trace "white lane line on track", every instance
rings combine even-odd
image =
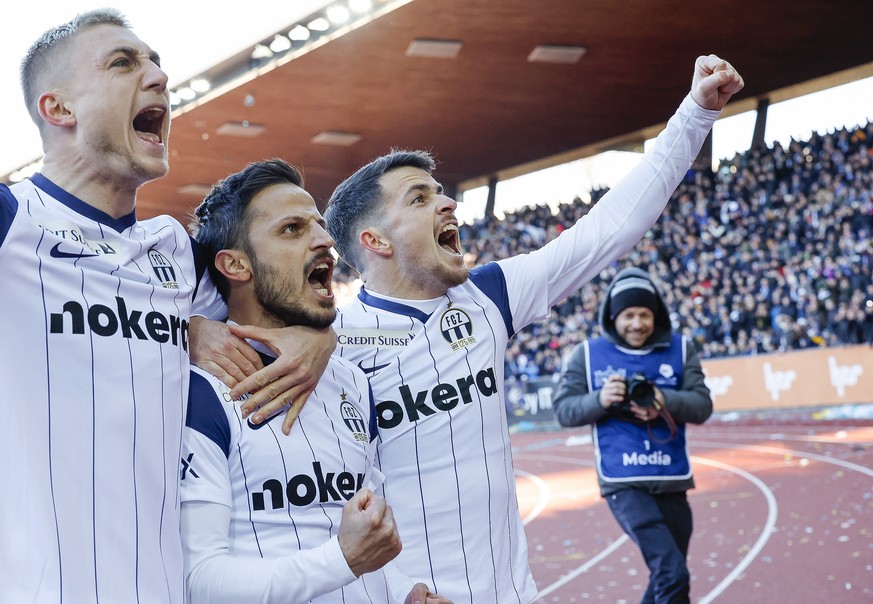
[[[761,533],[755,543],[746,555],[722,581],[698,602],[698,604],[707,604],[711,602],[725,590],[749,565],[760,552],[772,533],[776,520],[778,507],[773,493],[765,483],[755,476],[737,467],[717,461],[699,457],[692,456],[692,463],[698,463],[715,467],[732,472],[753,483],[762,493],[767,502],[768,510],[767,519]],[[542,589],[537,596],[538,600],[545,597],[587,571],[629,540],[624,533],[620,538],[583,564],[562,577],[557,581]],[[547,455],[530,456],[545,461],[554,461],[589,466],[593,464],[584,460],[559,456]]]
[[[544,589],[537,595],[537,599],[543,598],[586,571],[626,542],[629,538],[623,533],[618,539],[587,562]],[[522,522],[525,526],[539,515],[546,507],[550,498],[550,490],[547,483],[535,475],[517,468],[513,470],[516,475],[529,479],[539,488],[541,495],[539,502],[533,511],[524,518]],[[535,457],[568,462],[577,462],[582,461],[569,458],[564,458],[553,456],[539,456]]]
[[[709,448],[725,448],[742,449],[767,453],[782,454],[791,454],[798,457],[803,457],[835,465],[873,477],[873,469],[850,462],[806,451],[758,445],[747,445],[725,442],[721,443],[720,442],[697,442],[692,445],[696,448],[698,447]]]
[[[709,604],[727,588],[748,566],[759,553],[771,534],[775,524],[778,508],[772,491],[757,477],[737,467],[713,460],[692,455],[693,462],[720,468],[732,472],[753,483],[762,493],[767,501],[768,509],[767,521],[756,543],[739,564],[712,590],[696,604]],[[800,457],[804,457],[835,465],[873,477],[873,469],[850,462],[805,451],[758,445],[749,445],[727,442],[693,442],[693,448],[735,448],[780,455],[791,454]],[[584,572],[611,553],[627,540],[625,534],[623,539],[619,539],[587,562],[544,589],[538,594],[537,599],[543,598]],[[570,458],[554,455],[529,455],[538,459],[556,461],[593,467],[593,463],[575,458]]]
[[[764,482],[752,474],[740,468],[714,460],[700,457],[692,456],[692,463],[706,465],[722,469],[736,474],[752,483],[761,491],[767,502],[767,519],[761,533],[755,543],[749,551],[724,579],[699,601],[698,604],[707,604],[717,597],[745,570],[758,555],[772,534],[776,521],[778,508],[774,494]]]
[[[587,571],[592,567],[608,556],[629,540],[627,534],[623,534],[612,543],[586,562],[543,589],[538,594],[535,601],[545,597]],[[546,461],[555,461],[577,465],[593,467],[593,463],[586,460],[554,455],[533,454],[526,457]],[[530,479],[534,479],[541,491],[548,489],[548,485],[539,477],[515,468],[515,473]],[[525,525],[532,520],[544,509],[545,505],[537,507],[536,513],[529,514],[523,521]]]
[[[536,599],[542,599],[585,572],[605,558],[629,540],[627,534],[622,534],[619,538],[595,556],[587,561],[582,565],[563,576],[557,581],[546,587],[538,593]]]
[[[780,442],[791,441],[832,444],[849,446],[856,445],[871,445],[871,439],[863,437],[856,438],[844,429],[836,432],[846,432],[846,436],[825,436],[802,434],[791,434],[784,432],[775,432],[765,430],[738,432],[720,432],[707,429],[706,434],[706,439],[721,438],[761,439]],[[691,447],[698,442],[692,437]]]
[[[540,489],[540,496],[538,504],[535,507],[522,521],[525,526],[539,515],[547,506],[550,500],[551,496],[550,490],[548,484],[537,476],[522,470],[514,469],[514,473],[519,476],[526,478],[535,484]]]

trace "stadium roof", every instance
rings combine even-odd
[[[366,23],[325,34],[321,40],[304,48],[298,42],[285,54],[255,61],[248,50],[203,74],[207,78],[226,82],[175,111],[171,139],[171,174],[142,188],[138,204],[141,218],[167,212],[183,220],[211,183],[255,160],[279,156],[303,169],[307,188],[322,205],[338,182],[364,163],[394,147],[430,149],[439,160],[437,178],[451,190],[496,176],[504,177],[612,148],[627,148],[652,135],[671,114],[689,88],[694,60],[700,54],[715,53],[731,61],[745,77],[746,87],[725,113],[754,109],[758,98],[769,96],[771,102],[873,74],[873,47],[863,25],[873,22],[873,1],[794,0],[689,2],[685,0],[414,0],[407,2],[373,2],[379,13]],[[537,46],[539,55],[583,56],[575,62],[540,62],[530,60]],[[277,32],[286,32],[295,24],[277,25]],[[417,56],[422,51],[451,57]]]

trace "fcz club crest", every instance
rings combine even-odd
[[[450,345],[452,350],[456,351],[466,347],[476,342],[476,338],[473,335],[473,329],[471,317],[465,311],[455,308],[449,307],[442,315],[440,319],[440,327],[443,337]]]
[[[359,412],[355,406],[346,400],[347,395],[344,391],[342,394],[342,401],[340,407],[340,412],[345,424],[351,432],[356,441],[368,444],[369,440],[367,433],[367,425]]]
[[[169,289],[179,289],[175,269],[165,255],[152,247],[148,252],[148,256],[154,272],[163,287]]]

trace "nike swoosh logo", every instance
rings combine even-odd
[[[270,416],[260,424],[253,424],[250,418],[246,421],[249,427],[254,430],[258,430],[264,427],[275,418],[287,410],[284,408]]]
[[[59,250],[61,243],[59,241],[50,251],[50,256],[56,258],[76,258],[95,257],[99,254],[91,253],[70,253]]]
[[[387,367],[391,363],[386,363],[382,365],[375,365],[371,367],[365,367],[362,365],[362,361],[359,361],[358,366],[365,374],[373,373]]]

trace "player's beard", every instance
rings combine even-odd
[[[299,301],[301,297],[300,292],[295,292],[291,279],[282,276],[281,271],[260,262],[255,255],[249,255],[252,262],[253,274],[259,276],[254,280],[255,295],[264,312],[286,326],[297,325],[306,326],[321,329],[329,327],[334,321],[336,314],[333,302],[319,302],[317,309],[307,307]]]

